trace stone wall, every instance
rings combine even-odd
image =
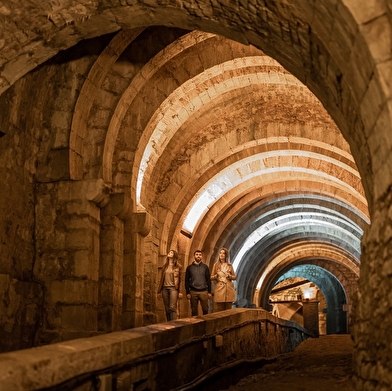
[[[363,265],[361,269],[360,290],[355,297],[354,305],[355,309],[355,318],[353,324],[353,331],[355,352],[354,361],[355,375],[354,379],[357,390],[391,390],[392,376],[391,348],[392,344],[391,329],[391,302],[392,250],[391,244],[392,236],[392,194],[390,191],[375,209],[372,226],[365,234],[363,240]],[[384,350],[386,346],[389,350]]]
[[[228,311],[163,323],[111,333],[101,336],[81,339],[0,355],[0,377],[3,389],[12,390],[35,390],[44,388],[48,390],[71,389],[90,389],[94,386],[102,390],[129,390],[136,386],[151,390],[173,389],[197,384],[201,379],[225,366],[259,358],[272,359],[283,353],[291,351],[301,342],[309,336],[304,329],[292,322],[284,321],[272,316],[264,310],[248,309],[233,309]]]
[[[42,313],[43,287],[34,277],[33,272],[35,257],[35,180],[37,161],[40,149],[44,147],[46,138],[45,126],[39,126],[35,123],[28,123],[27,116],[29,109],[35,110],[37,103],[35,98],[29,103],[17,95],[24,93],[24,89],[30,82],[33,77],[27,77],[23,82],[18,84],[13,90],[6,93],[0,101],[0,122],[3,130],[7,128],[7,135],[0,140],[0,175],[2,179],[0,187],[0,200],[1,206],[0,217],[0,251],[1,255],[0,270],[0,335],[0,352],[16,349],[28,348],[34,345],[35,334],[40,322]]]

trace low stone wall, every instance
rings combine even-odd
[[[47,389],[52,390],[139,390],[185,390],[195,384],[210,373],[216,373],[222,367],[257,358],[272,359],[283,353],[291,351],[301,342],[310,336],[305,330],[295,323],[278,319],[262,309],[251,309],[239,308],[198,317],[187,318],[103,335],[97,337],[85,338],[29,349],[0,354],[0,390],[14,391]]]

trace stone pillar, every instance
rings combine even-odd
[[[124,239],[124,221],[129,220],[131,216],[132,202],[125,194],[116,194],[111,197],[109,203],[102,209],[101,218],[101,240],[100,245],[101,249],[100,253],[99,280],[99,302],[98,325],[99,331],[107,332],[121,330],[122,326],[123,288]]]
[[[122,326],[123,329],[138,327],[143,325],[143,297],[144,275],[144,239],[151,230],[152,222],[152,217],[146,212],[137,212],[132,215],[131,220],[126,222],[124,228],[124,254],[123,287],[123,303]]]
[[[34,269],[34,278],[44,286],[44,301],[45,313],[43,317],[42,329],[38,338],[38,343],[43,344],[89,336],[96,335],[98,331],[98,286],[100,251],[100,209],[108,200],[109,189],[105,185],[102,180],[74,181],[39,184],[36,189],[36,257]]]
[[[362,239],[361,268],[361,276],[359,282],[359,289],[354,298],[354,309],[355,317],[352,326],[352,334],[354,338],[354,386],[355,390],[379,391],[392,389],[392,363],[391,358],[392,335],[391,331],[392,323],[391,311],[392,307],[391,283],[392,279],[392,192],[388,191],[385,199],[372,205],[371,225],[366,229]]]
[[[318,301],[310,300],[307,300],[303,301],[303,308],[304,328],[306,329],[310,332],[314,334],[314,336],[319,336],[319,303]]]
[[[152,231],[144,240],[143,274],[144,275],[143,288],[143,325],[154,324],[158,322],[159,317],[157,305],[157,276],[159,271],[158,268],[158,253],[159,245],[158,240],[152,232],[157,232],[154,225]],[[166,315],[163,319],[166,320]]]

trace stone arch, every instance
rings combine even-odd
[[[232,253],[234,258],[239,250],[239,244],[243,242],[246,238],[257,226],[264,218],[264,215],[273,217],[278,216],[286,209],[295,210],[299,208],[305,211],[309,210],[344,219],[352,223],[354,226],[363,231],[369,223],[369,220],[349,205],[342,201],[337,199],[331,198],[326,195],[315,194],[311,192],[307,193],[294,192],[276,193],[274,198],[266,198],[256,203],[251,212],[241,216],[226,225],[226,230],[222,232],[218,242],[223,243],[231,243]],[[235,225],[243,226],[243,222],[239,221],[245,218],[252,222],[245,227],[247,228],[238,233],[235,229]]]
[[[211,248],[215,247],[215,241],[222,233],[226,227],[233,227],[240,221],[229,213],[235,207],[237,211],[243,209],[243,214],[239,214],[238,217],[242,216],[246,219],[247,206],[252,204],[252,196],[256,199],[270,196],[278,192],[282,191],[282,186],[286,192],[296,191],[300,192],[308,193],[312,187],[319,188],[319,191],[327,197],[335,198],[338,200],[345,200],[345,192],[341,193],[332,183],[319,182],[316,176],[309,175],[301,180],[291,180],[288,172],[280,172],[280,179],[278,182],[275,176],[271,176],[267,174],[262,176],[263,187],[256,185],[253,187],[248,187],[246,192],[241,193],[241,188],[236,188],[227,194],[227,197],[223,198],[220,203],[215,204],[199,224],[204,229],[199,229],[193,240],[197,248],[203,245],[203,247]],[[220,243],[231,248],[231,244],[222,238]],[[209,237],[208,242],[206,242],[208,235]],[[249,197],[246,193],[250,193]]]
[[[260,189],[258,193],[247,187],[246,176],[256,172],[259,165],[258,157],[267,156],[263,160],[263,169],[267,169],[270,163],[276,168],[285,165],[285,157],[273,157],[275,147],[277,153],[281,153],[286,144],[291,149],[287,151],[287,157],[290,161],[290,166],[307,167],[317,167],[319,173],[323,171],[335,175],[334,162],[339,166],[340,175],[348,183],[352,183],[356,190],[350,190],[346,195],[340,186],[331,185],[328,189],[326,183],[320,187],[318,191],[325,191],[330,194],[352,203],[352,207],[359,208],[366,217],[367,213],[367,205],[363,197],[359,179],[355,170],[348,174],[352,169],[351,163],[347,161],[347,166],[342,163],[346,161],[342,155],[331,153],[323,149],[322,143],[299,138],[297,145],[294,139],[287,140],[283,137],[272,138],[270,139],[259,139],[255,142],[241,144],[237,151],[234,143],[229,150],[231,154],[220,161],[216,160],[213,165],[209,162],[199,159],[199,163],[194,162],[190,164],[193,174],[188,174],[189,178],[161,194],[157,186],[153,192],[160,205],[165,205],[170,212],[164,225],[170,229],[172,233],[167,233],[170,237],[181,230],[183,222],[192,202],[192,197],[197,197],[197,190],[200,194],[204,185],[222,170],[226,169],[232,165],[241,176],[242,185],[237,187],[236,192],[232,191],[230,197],[225,197],[212,206],[208,213],[207,222],[201,229],[194,233],[195,247],[205,246],[204,241],[210,231],[217,232],[225,227],[230,222],[213,217],[215,212],[221,215],[226,211],[232,210],[232,206],[236,203],[236,211],[240,210],[237,202],[252,202],[247,193],[253,194],[255,198],[261,197],[267,197],[269,192],[273,194],[282,191],[281,185],[287,191],[300,187],[312,189],[311,180],[308,185],[305,170],[302,179],[302,184],[290,182],[289,173],[280,183],[274,183],[275,174],[265,172],[261,175],[250,180],[254,189],[259,185]],[[330,155],[327,166],[317,163],[317,155],[312,154],[312,150],[325,152],[324,156]],[[178,172],[190,172],[184,167],[189,163],[184,161],[180,166],[170,171],[170,175],[175,178]],[[296,154],[300,155],[306,150],[303,161],[293,158]],[[217,143],[223,145],[227,137],[217,138]],[[253,157],[254,163],[248,162],[249,157]],[[353,175],[351,179],[344,175],[345,170],[349,176]],[[209,224],[216,219],[214,228]],[[203,149],[208,150],[208,145],[207,141]],[[233,219],[233,215],[227,215],[227,219]],[[153,183],[160,183],[156,178]],[[240,195],[242,190],[244,194]]]
[[[289,270],[290,266],[294,266],[301,263],[313,264],[321,267],[331,272],[342,284],[346,292],[353,293],[351,286],[359,277],[359,270],[358,259],[355,259],[349,252],[344,249],[320,240],[300,246],[295,243],[276,254],[272,263],[265,270],[263,278],[265,282],[262,289],[254,296],[256,301],[258,301],[262,307],[266,307],[268,303],[268,297],[273,286],[284,270]],[[352,303],[352,298],[347,294],[347,301]],[[347,275],[343,277],[342,268]],[[259,280],[256,276],[255,281]]]
[[[346,292],[338,279],[332,274],[324,268],[314,265],[300,264],[284,272],[276,281],[276,284],[290,277],[302,277],[316,284],[325,297],[327,306],[327,334],[338,334],[347,332],[347,318],[345,312],[343,309],[346,304]]]
[[[84,178],[85,169],[83,166],[83,159],[86,159],[85,155],[85,151],[88,147],[85,140],[88,130],[88,119],[96,97],[107,75],[121,54],[130,43],[142,32],[142,28],[137,29],[121,31],[113,37],[111,41],[102,52],[91,68],[81,89],[76,103],[70,131],[69,142],[69,162],[70,178],[75,180]],[[106,170],[111,168],[112,162],[104,156],[101,164],[103,173],[101,175],[102,179],[110,183],[111,176],[105,175]],[[113,142],[110,138],[106,137],[106,143]]]
[[[372,23],[364,25],[370,20],[385,27],[384,31],[389,31],[390,23],[386,12],[388,8],[382,1],[376,9],[362,7],[360,12],[355,5],[349,6],[339,2],[332,12],[323,14],[318,8],[313,8],[313,3],[305,3],[299,8],[272,3],[266,8],[267,12],[249,13],[246,24],[238,19],[236,6],[226,5],[224,14],[211,8],[210,4],[201,2],[200,7],[204,10],[202,18],[192,19],[192,11],[173,7],[170,15],[165,12],[165,7],[156,7],[154,13],[147,13],[142,6],[110,8],[98,10],[93,4],[86,12],[89,16],[88,20],[79,18],[72,10],[60,9],[53,13],[47,18],[37,14],[35,19],[37,24],[50,27],[36,31],[47,31],[39,37],[30,37],[37,41],[37,49],[47,46],[37,59],[37,63],[41,63],[51,57],[57,51],[71,46],[80,40],[101,34],[120,30],[120,25],[113,21],[112,16],[121,11],[121,25],[129,27],[164,24],[171,20],[176,20],[177,25],[189,29],[197,29],[215,32],[244,43],[252,43],[279,61],[282,65],[306,84],[325,105],[343,133],[352,143],[352,149],[363,178],[366,191],[371,205],[374,192],[378,198],[389,185],[391,174],[383,166],[370,164],[370,150],[363,147],[368,145],[364,129],[374,129],[379,138],[372,140],[372,145],[378,145],[387,159],[386,152],[390,150],[389,138],[385,130],[389,128],[389,108],[385,105],[379,104],[386,100],[383,96],[388,96],[388,83],[382,71],[383,63],[389,54],[389,47],[387,43],[376,48],[372,43],[373,34]],[[371,60],[366,63],[361,62],[361,77],[365,82],[360,85],[353,82],[358,74],[355,60],[363,57],[359,53],[368,53]],[[60,33],[61,26],[65,26],[62,12],[71,16],[75,23]],[[361,112],[360,101],[369,102],[368,107],[375,108],[370,113]],[[317,27],[311,23],[314,15],[322,17],[323,23]],[[372,167],[379,185],[375,188],[371,183],[372,176],[368,167]],[[290,21],[297,17],[296,36],[290,35],[292,27]],[[331,29],[335,25],[346,26],[344,40],[340,30]],[[327,78],[329,68],[337,76],[335,80]],[[237,23],[238,29],[228,28],[229,21]],[[348,61],[341,53],[350,53],[352,61]],[[378,100],[376,104],[371,97],[378,91]],[[354,128],[356,137],[350,136],[350,128]],[[287,48],[285,52],[277,50],[279,45]],[[284,42],[286,38],[295,44],[288,45]],[[268,15],[268,23],[259,23]],[[12,77],[8,77],[8,85],[14,83]],[[85,29],[78,30],[81,20]],[[48,20],[56,20],[56,24],[52,26]],[[25,71],[31,70],[35,64],[31,64]],[[332,42],[341,42],[338,48]],[[135,12],[140,14],[139,18],[134,18]],[[341,14],[340,9],[348,11]],[[349,86],[354,87],[351,94]],[[362,113],[359,117],[353,113]],[[65,37],[73,37],[67,41]]]
[[[313,252],[318,253],[317,247],[325,243],[337,248],[339,251],[335,252],[330,252],[330,255],[335,255],[339,260],[343,259],[338,255],[340,251],[347,254],[355,253],[355,249],[352,245],[348,245],[345,240],[345,237],[340,237],[332,228],[325,233],[325,228],[320,223],[320,226],[305,228],[292,227],[289,232],[282,237],[280,230],[266,237],[266,239],[257,243],[247,255],[246,267],[242,263],[237,271],[244,281],[239,282],[241,296],[251,301],[257,285],[265,274],[263,284],[265,283],[265,279],[269,272],[275,268],[275,262],[283,262],[279,254],[281,253],[285,254],[284,248],[298,247],[306,244],[306,242],[313,243]],[[354,259],[358,259],[353,255],[347,256],[352,264]],[[293,260],[289,258],[283,258],[286,261]],[[308,251],[312,247],[307,247]]]
[[[2,67],[2,92],[23,74],[52,56],[60,50],[70,47],[80,40],[105,33],[116,31],[123,27],[135,27],[134,22],[140,25],[174,24],[191,30],[195,28],[221,34],[245,43],[250,42],[278,61],[308,86],[323,103],[349,142],[363,180],[371,214],[372,226],[365,234],[362,261],[366,267],[368,280],[373,281],[383,273],[384,278],[377,286],[363,278],[361,309],[371,308],[371,299],[385,297],[388,291],[389,261],[390,255],[384,253],[390,242],[388,231],[389,222],[388,212],[391,201],[389,190],[391,183],[391,118],[388,100],[390,96],[389,72],[390,66],[390,32],[391,28],[390,7],[387,2],[378,1],[376,6],[338,1],[332,9],[310,1],[302,3],[299,7],[285,3],[272,2],[255,11],[248,5],[241,9],[247,17],[243,19],[238,16],[237,4],[231,3],[216,9],[209,2],[198,2],[198,8],[171,5],[170,11],[158,3],[153,12],[148,12],[153,6],[140,5],[131,7],[98,8],[97,4],[91,3],[88,8],[61,8],[44,16],[41,11],[34,15],[18,14],[31,28],[25,42],[24,51],[18,59],[11,57]],[[359,311],[362,323],[367,325],[375,320],[367,318],[364,311]],[[8,34],[4,43],[5,50],[12,48],[10,41],[14,34]],[[389,312],[389,303],[384,303],[380,308],[380,316]],[[15,22],[14,26],[6,26],[6,33],[17,30],[21,24]],[[370,338],[383,337],[382,328]],[[382,383],[383,367],[376,374]],[[17,73],[9,71],[15,64],[19,65]],[[380,357],[377,351],[369,351],[371,357]],[[31,53],[37,53],[37,57],[32,61]],[[377,39],[380,31],[385,39]],[[366,352],[364,361],[369,361]],[[135,19],[135,12],[141,17]],[[362,336],[362,343],[368,337]]]

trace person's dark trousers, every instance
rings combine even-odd
[[[200,302],[203,314],[208,314],[208,292],[206,291],[192,291],[191,289],[190,293],[191,297],[190,299],[191,311],[191,315],[193,316],[197,316],[198,314],[198,303]]]

